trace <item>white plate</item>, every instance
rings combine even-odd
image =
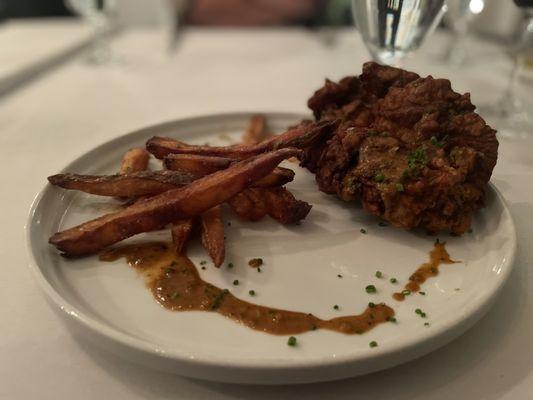
[[[270,220],[246,224],[231,218],[232,226],[227,228],[227,261],[236,264],[233,269],[210,267],[201,272],[203,278],[247,300],[250,288],[257,292],[254,302],[275,307],[310,312],[324,318],[360,313],[370,301],[387,303],[396,310],[398,323],[386,323],[363,335],[347,335],[321,330],[298,335],[298,347],[288,347],[286,336],[269,335],[241,326],[218,314],[201,312],[170,312],[158,305],[140,277],[121,260],[113,263],[99,262],[95,256],[71,261],[62,257],[46,242],[51,234],[113,209],[114,201],[46,186],[33,204],[27,229],[33,272],[46,294],[71,322],[97,344],[137,362],[188,376],[221,381],[274,384],[331,380],[367,373],[399,364],[423,355],[449,342],[471,326],[486,312],[509,275],[515,252],[515,229],[509,212],[500,194],[492,186],[488,191],[487,206],[476,215],[472,233],[459,237],[441,236],[453,258],[465,262],[442,266],[438,277],[429,279],[423,286],[426,296],[413,295],[400,304],[390,297],[417,267],[427,260],[435,238],[378,225],[378,221],[353,204],[346,204],[319,192],[310,173],[290,164],[297,172],[297,178],[288,186],[296,196],[313,204],[313,210],[300,226],[284,227]],[[121,156],[129,147],[142,145],[152,135],[173,136],[190,143],[228,144],[228,136],[237,142],[251,114],[226,114],[175,121],[134,132],[104,144],[77,159],[64,169],[69,172],[103,174],[117,172]],[[293,114],[268,114],[268,123],[273,131],[280,131],[303,118]],[[261,256],[266,262],[260,274],[247,266],[246,260]],[[129,240],[170,239],[167,232],[140,235]],[[199,245],[194,245],[189,255],[197,263],[207,257]],[[376,284],[379,293],[367,294],[364,289],[367,284]],[[417,307],[423,309],[429,317],[425,320],[414,312]],[[384,272],[384,279],[375,278],[376,269]],[[378,348],[369,348],[369,341],[378,341]],[[395,276],[401,283],[394,285],[388,281]],[[234,278],[242,283],[238,286],[232,286]]]

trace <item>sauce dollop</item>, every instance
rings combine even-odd
[[[156,300],[165,308],[175,311],[197,311],[216,312],[250,328],[277,335],[286,335],[302,333],[310,330],[325,329],[347,334],[362,334],[379,324],[390,320],[394,315],[393,309],[384,304],[377,304],[367,307],[362,314],[345,316],[324,320],[311,314],[267,307],[251,303],[237,298],[228,289],[221,289],[201,279],[196,267],[186,256],[176,254],[171,245],[163,242],[133,244],[107,250],[100,255],[101,261],[112,261],[124,257],[130,266],[143,275]]]
[[[436,241],[433,249],[429,252],[430,261],[421,265],[409,278],[409,282],[405,285],[404,289],[410,293],[418,292],[420,290],[421,286],[428,278],[433,277],[439,274],[439,266],[442,264],[448,264],[457,263],[460,261],[455,261],[450,258],[450,256],[445,247],[445,243],[443,243]],[[393,293],[393,298],[398,301],[403,301],[406,295],[402,292]]]

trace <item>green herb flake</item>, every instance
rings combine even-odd
[[[310,328],[310,330],[314,331],[315,330],[317,329],[317,326],[313,324],[312,324]]]
[[[261,268],[257,268],[257,272],[260,273],[262,272]]]
[[[399,192],[404,192],[405,188],[404,190],[404,185],[400,183],[396,183],[395,186],[396,191]]]
[[[179,293],[177,292],[175,292],[170,295],[170,299],[174,300],[175,299],[178,297],[179,297]]]
[[[402,295],[407,296],[411,294],[411,291],[409,290],[403,290],[401,293]]]
[[[333,307],[333,309],[338,310],[339,310],[339,307],[336,303]]]
[[[365,234],[367,233],[366,229],[362,228],[360,229],[360,233]]]
[[[251,296],[255,296],[256,292],[253,290],[249,290],[249,295]]]
[[[377,291],[376,287],[373,285],[368,285],[365,287],[365,291],[368,293],[376,293]]]
[[[398,282],[399,281],[395,278],[390,278],[390,283],[394,284]]]
[[[388,225],[388,223],[384,221],[380,221],[379,223],[378,221],[378,225],[381,227],[387,227]]]
[[[377,182],[383,182],[385,179],[385,175],[384,177],[383,173],[379,172],[375,174],[374,179]]]
[[[203,261],[200,261],[200,265],[203,265],[201,266],[206,265],[207,262],[205,260],[201,260]]]
[[[204,266],[201,267],[202,270],[206,270],[206,267]]]
[[[382,272],[378,270],[378,271],[375,272],[375,276],[378,278],[382,278],[383,277],[383,273]]]
[[[426,293],[427,292],[422,291],[417,292],[421,295],[424,295],[425,297]]]
[[[386,321],[394,323],[398,322],[396,321],[398,320],[394,317],[388,317],[387,316]]]
[[[234,264],[230,262],[231,263],[228,263],[227,267],[230,269],[234,267]]]
[[[337,275],[338,278],[342,278],[343,276],[340,274]]]
[[[376,341],[372,341],[369,343],[369,347],[372,348],[378,347],[378,343]]]
[[[235,279],[233,282],[233,285],[238,286],[239,284],[239,280]]]
[[[297,342],[297,338],[293,336],[290,336],[288,339],[287,344],[292,347],[296,346]]]
[[[376,307],[376,304],[372,302],[369,302],[368,305],[368,307],[372,308]]]
[[[424,326],[428,327],[426,326],[430,326],[430,323],[429,322],[425,322],[424,325]]]

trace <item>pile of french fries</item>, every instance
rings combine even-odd
[[[183,254],[194,232],[199,231],[202,245],[218,268],[223,263],[225,255],[224,223],[222,219],[221,206],[225,202],[239,218],[249,221],[259,221],[267,215],[283,224],[296,223],[305,218],[311,209],[311,205],[294,197],[284,185],[294,179],[293,170],[276,166],[284,159],[303,156],[301,151],[332,132],[332,123],[303,123],[277,136],[268,135],[264,115],[255,115],[243,135],[241,144],[223,147],[189,145],[169,138],[153,137],[147,141],[146,148],[133,148],[123,156],[120,172],[114,175],[100,176],[72,174],[58,174],[48,178],[51,184],[67,189],[77,190],[96,195],[114,197],[124,202],[124,208],[53,235],[49,240],[66,256],[80,256],[93,254],[113,244],[139,233],[161,229],[169,225],[176,251]],[[152,155],[162,161],[163,169],[154,171],[147,170]]]

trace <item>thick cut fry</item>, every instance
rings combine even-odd
[[[195,179],[189,174],[180,172],[163,170],[161,171],[144,171],[132,173],[102,176],[71,174],[59,174],[48,177],[49,182],[54,185],[67,189],[78,190],[92,194],[104,196],[130,197],[147,196],[159,194],[168,190],[191,183]]]
[[[236,145],[224,147],[200,146],[189,145],[170,138],[153,137],[147,141],[146,147],[154,156],[160,159],[171,153],[180,154],[192,154],[224,157],[236,159],[245,159],[258,154],[277,149],[291,147],[303,149],[313,144],[318,140],[330,135],[338,121],[322,121],[315,123],[310,123],[302,124],[279,135],[255,145],[248,146],[240,145]]]
[[[244,145],[252,145],[257,144],[265,140],[266,136],[266,121],[263,115],[258,114],[251,117],[248,126],[243,135],[241,142]]]
[[[247,221],[256,221],[260,220],[266,216],[268,212],[268,208],[263,196],[259,193],[246,189],[229,200],[228,203],[235,214],[240,218]]]
[[[227,168],[231,163],[236,161],[227,158],[208,156],[181,154],[169,154],[164,159],[164,164],[167,169],[190,174],[197,178],[213,173],[214,171]],[[281,167],[276,167],[271,173],[260,180],[254,183],[253,187],[265,187],[280,186],[286,184],[294,179],[294,172],[289,169]]]
[[[178,254],[184,254],[193,229],[194,219],[190,218],[186,218],[172,223],[171,227],[171,231],[172,239],[175,249]]]
[[[229,158],[197,155],[193,154],[168,154],[163,160],[165,168],[176,171],[184,171],[199,177],[204,176],[229,167],[231,163],[235,161]]]
[[[261,190],[267,204],[269,216],[283,224],[290,224],[295,223],[305,218],[313,207],[305,201],[297,200],[285,187],[275,187],[277,188],[257,189],[248,189],[251,190]]]
[[[249,186],[254,182],[268,174],[274,167],[284,159],[297,155],[301,152],[297,149],[287,148],[265,154],[234,164],[229,168],[207,176],[181,188],[172,189],[118,212],[108,214],[80,225],[55,234],[50,239],[50,243],[69,256],[80,256],[95,253],[106,247],[136,234],[154,230],[179,219],[188,218],[198,215],[217,205],[226,201]]]
[[[309,212],[312,206],[305,202],[295,199],[293,195],[284,187],[274,187],[272,188],[249,188],[240,193],[228,201],[228,203],[232,209],[241,219],[249,221],[258,221],[268,214],[272,218],[283,224],[290,224],[295,223],[305,218]]]
[[[225,238],[220,206],[215,206],[202,214],[200,217],[201,227],[201,240],[203,246],[213,261],[215,267],[219,268],[223,262],[225,257]]]
[[[150,154],[146,149],[142,148],[132,148],[126,152],[123,158],[121,163],[120,174],[125,174],[147,170]]]

